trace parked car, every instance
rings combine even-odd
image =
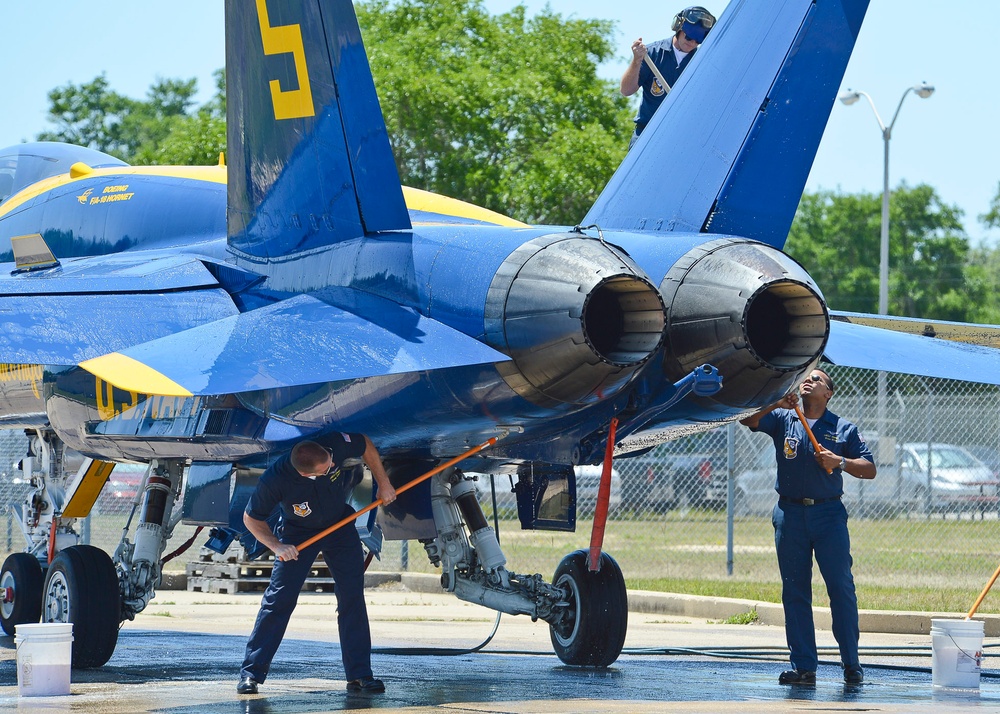
[[[96,502],[96,510],[103,514],[124,513],[131,509],[131,504],[142,485],[145,474],[148,468],[147,464],[117,464],[105,484]]]
[[[727,457],[727,432],[723,429],[715,429],[663,444],[636,456],[624,456],[616,462],[624,477],[624,504],[629,509],[662,511],[681,506],[725,507],[728,492],[726,463]]]
[[[995,473],[965,448],[956,445],[943,443],[914,442],[901,445],[898,460],[902,482],[912,485],[916,509],[929,506],[931,510],[956,511],[996,506],[1000,481]]]
[[[994,476],[1000,479],[1000,449],[992,446],[982,445],[970,445],[965,447],[974,457],[978,459],[993,472]]]
[[[844,479],[844,502],[852,512],[858,515],[891,515],[903,512],[981,510],[985,508],[996,508],[1000,483],[996,475],[966,449],[958,445],[942,443],[912,442],[899,445],[895,452],[895,463],[880,465],[876,480],[863,480],[850,477]],[[778,497],[774,490],[776,468],[773,451],[767,448],[759,454],[753,467],[739,474],[735,484],[735,506],[737,515],[768,514]]]
[[[579,465],[574,468],[576,479],[577,516],[593,514],[596,506],[598,490],[603,469],[603,465]],[[506,516],[516,515],[516,499],[511,487],[511,479],[505,475],[495,475],[494,479],[498,512]],[[622,477],[617,469],[612,467],[609,500],[609,514],[613,514],[622,506]],[[482,504],[493,504],[489,474],[478,474],[476,486]]]
[[[773,448],[768,440],[765,448],[761,449],[754,454],[749,468],[739,473],[735,478],[733,511],[735,516],[762,515],[770,514],[777,499],[777,494],[775,490],[776,476],[776,466]]]

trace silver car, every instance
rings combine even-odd
[[[895,452],[895,462],[879,464],[877,479],[863,480],[848,476],[844,478],[844,501],[852,514],[868,517],[885,517],[905,513],[951,512],[997,510],[999,482],[992,470],[961,446],[944,443],[911,442],[899,445]],[[735,515],[768,514],[778,498],[775,492],[776,469],[773,449],[766,449],[757,454],[753,466],[736,476]]]
[[[917,510],[951,511],[996,509],[998,493],[998,480],[994,472],[963,447],[951,444],[932,442],[916,442],[900,445],[898,460],[901,480],[912,487],[912,495]]]

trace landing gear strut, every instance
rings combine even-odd
[[[75,459],[84,463],[77,469],[67,467],[74,454],[50,428],[29,429],[29,454],[21,461],[20,470],[33,487],[20,509],[20,526],[26,541],[26,552],[10,555],[0,570],[0,624],[6,633],[13,635],[17,624],[44,622],[73,623],[72,667],[79,668],[102,666],[112,657],[117,641],[119,625],[146,607],[161,579],[162,553],[178,519],[172,517],[173,507],[178,498],[185,464],[182,460],[153,461],[149,468],[113,558],[99,548],[81,544],[75,528],[76,519],[87,517],[114,464],[84,458],[77,454]],[[136,509],[140,513],[133,541],[127,537]]]
[[[461,599],[510,614],[523,614],[548,622],[555,653],[565,664],[603,668],[614,662],[622,651],[627,627],[627,594],[620,568],[612,557],[603,552],[600,570],[594,573],[588,571],[588,551],[582,550],[567,555],[557,569],[553,584],[546,583],[540,575],[520,575],[505,569],[506,559],[474,496],[473,479],[465,477],[457,468],[436,475],[431,484],[431,500],[437,537],[424,543],[432,564],[442,567],[442,586]]]

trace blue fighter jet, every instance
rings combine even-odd
[[[334,432],[365,432],[377,444],[396,488],[466,454],[358,525],[373,551],[384,539],[419,540],[442,573],[442,586],[464,600],[549,622],[555,653],[567,664],[606,666],[620,655],[628,622],[623,575],[611,555],[576,551],[559,563],[552,581],[512,571],[476,500],[472,472],[514,475],[522,528],[572,530],[575,526],[575,466],[630,456],[668,440],[735,421],[793,390],[823,358],[838,364],[994,383],[1000,378],[997,328],[831,314],[815,281],[782,248],[867,6],[867,0],[733,0],[591,210],[576,226],[526,225],[464,202],[401,186],[351,0],[226,0],[228,155],[216,167],[135,167],[85,147],[33,142],[0,150],[0,251],[10,246],[0,281],[0,426],[25,428],[31,447],[20,468],[36,487],[20,510],[26,548],[8,558],[0,574],[0,622],[5,630],[37,620],[74,622],[73,666],[101,666],[114,653],[119,625],[145,607],[159,585],[165,547],[177,521],[213,526],[211,544],[222,551],[238,537],[250,553],[261,549],[243,529],[241,513],[258,474],[302,438],[322,442]],[[79,541],[78,520],[88,515],[116,462],[147,462],[137,526],[112,556]]]

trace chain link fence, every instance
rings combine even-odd
[[[878,475],[874,482],[845,478],[845,500],[849,512],[855,575],[862,609],[966,611],[1000,562],[1000,491],[1000,390],[992,386],[832,367],[828,370],[838,386],[829,408],[859,425],[877,461]],[[778,600],[781,593],[769,514],[776,500],[774,450],[770,438],[736,424],[665,444],[643,455],[615,460],[611,512],[603,547],[620,562],[629,587]],[[497,526],[510,571],[550,575],[565,552],[589,546],[595,476],[580,476],[577,532],[520,531],[507,477],[495,477]],[[117,468],[82,530],[85,540],[112,553],[120,538],[141,473]],[[3,556],[24,547],[14,511],[28,490],[13,466],[25,452],[26,440],[20,432],[0,432],[0,503],[5,504],[2,545]],[[388,542],[374,569],[434,572],[418,542]],[[493,498],[488,478],[482,488],[484,510],[493,521]],[[167,549],[171,550],[194,533],[191,527],[179,526]],[[814,580],[814,605],[829,604],[818,573]],[[979,612],[1000,612],[988,597]],[[184,570],[184,556],[167,567]],[[195,560],[203,537],[190,552]]]

